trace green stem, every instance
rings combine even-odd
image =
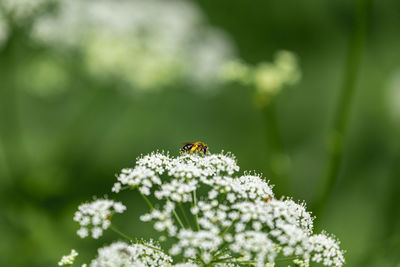
[[[140,194],[146,202],[149,207],[151,210],[152,212],[154,209],[154,208],[150,201],[149,200],[145,195],[141,193],[139,189],[138,190]]]
[[[195,207],[197,207],[197,204],[196,191],[193,191],[193,199],[192,208]],[[201,231],[200,230],[198,219],[198,214],[196,214],[198,213],[194,214],[195,223],[196,225],[197,231]]]
[[[161,252],[165,253],[164,251],[160,249],[149,245],[144,243],[142,240],[138,240],[127,235],[121,231],[111,224],[110,227],[110,229],[122,237],[126,239],[132,243],[135,243],[140,244],[151,249]]]
[[[269,173],[271,178],[279,183],[278,194],[286,193],[285,194],[291,193],[289,191],[288,173],[289,171],[289,166],[288,157],[285,151],[281,134],[277,118],[275,103],[274,98],[263,108],[262,112],[264,117],[265,131],[265,141],[266,141],[268,157],[269,157],[268,162]]]
[[[182,229],[186,229],[185,228],[183,224],[175,210],[176,209],[173,209],[173,213],[175,217]]]
[[[4,161],[8,176],[5,177],[11,185],[16,185],[16,181],[20,180],[19,178],[29,172],[30,164],[29,166],[30,159],[27,155],[23,141],[23,135],[21,118],[28,114],[21,113],[20,104],[20,90],[17,90],[17,86],[16,82],[18,78],[16,73],[20,65],[17,63],[25,56],[33,54],[26,45],[27,43],[25,32],[14,24],[10,28],[10,35],[8,40],[0,52],[0,123],[0,141],[4,154]]]
[[[238,219],[234,221],[233,221],[231,225],[226,228],[222,233],[221,236],[223,237],[236,223],[237,222],[240,220]]]
[[[174,207],[174,209],[172,210],[175,217],[182,229],[186,229],[185,228],[180,218],[176,212]],[[169,199],[168,197],[168,201],[173,202]]]
[[[330,136],[330,145],[328,150],[324,184],[323,188],[319,197],[316,202],[314,211],[318,217],[324,211],[328,201],[338,180],[341,165],[343,158],[343,145],[346,134],[351,108],[356,87],[356,82],[360,67],[361,57],[365,39],[367,23],[368,4],[369,0],[358,0],[357,6],[355,12],[355,29],[349,42],[349,46],[346,63],[344,76],[344,80],[342,88],[334,117],[334,122]]]
[[[228,260],[231,260],[236,258],[232,256],[229,257],[217,259],[212,261],[212,263],[225,262]]]
[[[215,262],[221,260],[219,259],[217,258],[220,257],[223,252],[224,254],[224,252],[223,248],[227,245],[226,241],[224,244],[220,246],[213,256],[211,262]]]
[[[390,171],[391,181],[387,190],[385,190],[386,199],[385,204],[381,205],[383,212],[382,216],[383,218],[383,223],[381,223],[381,230],[378,236],[374,238],[375,242],[369,246],[368,250],[363,253],[364,255],[357,265],[358,266],[373,266],[377,258],[384,258],[391,255],[392,251],[400,251],[400,213],[395,211],[397,210],[400,202],[400,196],[399,192],[400,184],[400,130],[396,133],[398,137],[396,142],[392,162],[389,163],[392,165],[392,170]],[[385,247],[381,245],[385,243]]]
[[[279,261],[277,262],[281,261],[280,262],[289,260],[293,260],[298,258],[300,257],[295,256],[294,257],[280,258],[275,259],[275,261]]]
[[[154,208],[150,201],[149,200],[145,195],[140,192],[140,189],[139,192],[142,197],[143,197],[149,207],[153,212]],[[180,226],[184,229],[185,228],[183,224],[175,210],[176,209],[173,209],[173,213]]]
[[[225,241],[220,247],[219,245],[217,252],[213,257],[213,258],[217,258],[220,254],[224,252],[223,250],[227,244]],[[238,220],[235,220],[230,226],[226,227],[226,229],[219,235],[223,238],[226,233],[233,227]]]
[[[109,228],[116,233],[122,237],[126,239],[131,242],[134,242],[134,238],[131,237],[122,232],[115,227],[111,224]]]
[[[247,261],[243,261],[237,260],[239,261],[228,262],[224,262],[224,263],[243,264],[255,265],[256,263],[256,261],[249,260]]]
[[[142,240],[138,240],[137,243],[149,248],[160,252],[165,253],[162,249],[157,248],[144,243]]]
[[[183,215],[185,223],[186,223],[189,228],[192,228],[188,218],[184,209],[181,202],[180,204],[179,202],[179,207]]]

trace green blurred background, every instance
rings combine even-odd
[[[346,65],[351,37],[355,30],[357,1],[232,0],[206,1],[197,0],[191,3],[204,17],[204,23],[223,31],[238,58],[250,64],[271,60],[276,51],[282,49],[293,51],[299,58],[302,79],[297,85],[283,90],[270,100],[268,110],[260,110],[254,103],[254,90],[246,86],[230,83],[213,85],[208,89],[195,89],[195,84],[179,81],[159,86],[154,90],[142,90],[113,76],[94,74],[86,67],[84,57],[79,49],[59,49],[59,45],[37,42],[30,33],[35,19],[57,10],[55,2],[19,21],[14,17],[8,18],[8,34],[0,49],[0,266],[55,266],[60,257],[74,248],[80,252],[78,262],[88,262],[96,253],[97,248],[118,238],[109,231],[99,240],[80,239],[76,234],[77,226],[71,219],[78,204],[95,196],[117,197],[109,191],[120,168],[133,166],[137,156],[157,150],[167,150],[177,155],[182,142],[201,140],[209,145],[211,152],[230,151],[236,155],[241,171],[254,170],[271,180],[278,195],[292,196],[296,200],[305,200],[311,210],[324,183],[329,138],[347,70]],[[347,266],[398,266],[400,262],[400,6],[399,0],[386,0],[369,3],[366,36],[364,40],[354,97],[351,102],[339,174],[324,212],[316,220],[317,227],[337,236],[345,250]],[[135,192],[124,192],[118,196],[128,207],[128,211],[114,222],[131,235],[146,238],[154,236],[151,225],[140,222],[138,216],[147,209]],[[279,146],[284,152],[285,181],[270,168],[274,144],[267,138],[271,129],[278,137]]]

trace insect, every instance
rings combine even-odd
[[[129,256],[131,256],[131,254],[127,248],[123,248],[119,249],[120,252],[125,254]]]
[[[263,202],[267,203],[273,199],[272,196],[269,196],[263,200],[265,201]]]
[[[183,153],[181,154],[188,152],[191,154],[194,152],[195,153],[202,152],[200,153],[206,154],[208,151],[208,146],[205,144],[201,142],[192,142],[188,143],[184,143],[184,146],[181,148],[180,153]]]

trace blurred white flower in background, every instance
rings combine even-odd
[[[3,13],[1,11],[0,14],[0,49],[6,41],[7,41],[9,33],[9,30],[8,25],[5,18]]]
[[[0,7],[2,11],[16,23],[21,24],[25,23],[41,11],[51,3],[58,0],[2,0],[0,3]]]
[[[22,88],[29,88],[29,92],[37,96],[45,97],[50,96],[58,95],[66,91],[68,87],[68,82],[70,78],[68,72],[63,64],[56,57],[46,56],[37,56],[26,60],[22,66],[17,69],[18,80],[15,83]]]
[[[232,51],[232,45],[226,37],[224,33],[208,25],[199,8],[189,1],[175,0],[168,1],[156,0],[143,1],[139,0],[64,0],[59,2],[59,7],[57,12],[38,17],[33,27],[32,37],[44,43],[60,47],[70,47],[78,49],[83,52],[87,65],[91,72],[102,77],[122,79],[134,88],[145,90],[169,86],[179,81],[189,82],[195,87],[208,88],[218,82],[218,72],[221,66],[231,59]]]
[[[46,8],[51,4],[59,0],[1,0],[0,3],[0,50],[8,39],[10,34],[11,28],[11,24],[15,24],[19,26],[22,26],[26,24],[30,24],[34,17],[38,15]]]
[[[400,68],[398,68],[389,76],[387,88],[387,97],[386,102],[387,100],[387,105],[386,105],[389,109],[389,113],[392,118],[395,122],[397,125],[400,120]]]
[[[275,53],[273,62],[262,62],[255,66],[250,66],[241,61],[236,60],[226,63],[221,69],[221,79],[227,82],[237,82],[246,86],[250,86],[255,88],[257,104],[264,107],[268,102],[270,98],[278,94],[284,87],[295,85],[301,79],[301,73],[296,55],[291,52],[282,50]]]
[[[190,1],[180,0],[84,0],[2,0],[0,7],[0,46],[6,41],[14,25],[25,25],[32,39],[55,51],[75,51],[82,56],[85,67],[94,78],[101,80],[117,80],[121,83],[140,91],[150,91],[178,85],[211,92],[218,86],[231,82],[237,82],[256,89],[257,104],[265,105],[271,97],[280,92],[283,87],[295,84],[301,76],[296,57],[293,53],[286,51],[277,51],[273,63],[263,62],[255,66],[248,66],[235,56],[233,44],[224,32],[210,25],[199,7]],[[54,79],[38,76],[47,81],[36,83],[31,89],[41,95],[51,95],[60,77],[59,88],[66,83],[60,75],[62,71],[56,71]]]
[[[292,85],[299,81],[301,75],[299,70],[297,61],[296,56],[292,53],[288,51],[278,51],[275,55],[273,63],[263,63],[259,64],[255,70],[254,76],[254,80],[255,86],[260,93],[275,94],[279,93],[282,88],[287,85]]]

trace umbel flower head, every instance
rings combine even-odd
[[[313,234],[313,219],[304,204],[298,203],[288,198],[277,199],[272,190],[272,186],[259,175],[247,173],[238,175],[239,168],[233,155],[224,153],[202,155],[184,154],[174,158],[166,153],[155,152],[138,158],[134,167],[123,169],[117,177],[117,181],[111,190],[117,193],[122,190],[131,189],[138,190],[150,208],[149,212],[142,215],[140,220],[152,223],[155,230],[168,242],[163,253],[171,256],[177,266],[272,266],[277,261],[285,261],[306,267],[311,262],[321,263],[326,266],[342,266],[344,262],[343,252],[339,247],[339,241],[325,233]],[[122,251],[113,252],[112,245],[107,249],[108,253],[99,252],[99,258],[116,257]],[[157,246],[153,252],[160,252],[162,248]],[[130,257],[139,252],[129,252]],[[143,266],[155,266],[145,262]],[[115,265],[92,265],[96,266],[117,266]],[[128,264],[119,266],[137,266]],[[146,248],[153,248],[152,244]]]
[[[169,266],[172,262],[172,258],[163,252],[159,246],[155,245],[152,241],[140,244],[128,244],[124,242],[116,242],[108,246],[99,249],[97,258],[91,261],[90,267],[113,267],[144,266]]]
[[[103,231],[109,227],[111,223],[110,220],[114,213],[121,213],[127,208],[121,203],[106,199],[99,199],[90,203],[86,203],[82,204],[78,207],[78,211],[74,214],[74,221],[77,221],[81,227],[76,234],[83,238],[89,235],[89,229],[90,229],[92,237],[96,239],[102,235]]]

